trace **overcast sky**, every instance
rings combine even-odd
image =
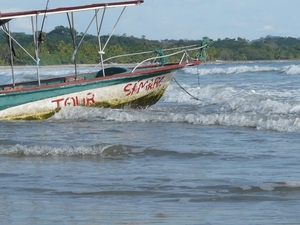
[[[287,37],[300,37],[300,0],[196,0],[144,0],[143,4],[127,8],[115,32],[120,35],[124,34],[139,37],[145,35],[147,39],[157,40],[170,39],[202,39],[202,37],[207,36],[213,39],[235,38],[239,37],[252,40],[269,35]],[[0,0],[0,10],[2,13],[6,12],[39,9],[44,9],[48,0]],[[109,0],[50,0],[49,4],[49,8],[110,2]],[[55,26],[62,25],[68,26],[67,20],[65,15],[59,17],[55,16],[48,16],[45,25],[45,31],[49,33]],[[76,30],[79,32],[84,32],[93,14],[82,14],[75,15]],[[31,24],[30,20],[23,20],[20,22],[11,22],[11,29],[14,31],[31,32]],[[112,27],[117,17],[116,13],[118,9],[111,11],[105,21]],[[108,34],[110,31],[106,25],[103,30],[103,34]],[[95,33],[92,27],[88,32],[93,34]]]

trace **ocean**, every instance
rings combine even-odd
[[[176,82],[172,81],[165,94],[157,104],[144,110],[129,109],[110,109],[77,107],[63,109],[51,118],[43,121],[0,121],[0,224],[81,224],[187,224],[205,224],[209,225],[228,224],[300,224],[300,61],[260,61],[258,62],[223,62],[202,64],[198,67],[189,67],[178,71],[175,77],[180,86]],[[72,67],[41,67],[41,76],[48,77],[72,73]],[[15,70],[17,81],[34,78],[35,68],[28,67]],[[0,71],[1,83],[8,83],[10,79],[9,70],[4,68]],[[89,67],[81,67],[80,71],[88,71]]]

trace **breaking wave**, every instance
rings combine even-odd
[[[185,73],[192,74],[206,75],[225,74],[239,74],[248,73],[269,72],[276,72],[288,75],[295,75],[299,74],[300,76],[300,65],[291,65],[283,66],[277,67],[279,66],[253,65],[236,65],[228,66],[227,64],[223,67],[219,65],[214,67],[211,63],[211,65],[199,67],[200,68],[188,67],[183,69]]]
[[[31,146],[18,144],[11,146],[2,146],[0,153],[2,155],[28,156],[57,156],[55,155],[63,156],[102,156],[103,158],[111,156],[115,156],[115,157],[133,152],[139,152],[140,150],[136,148],[135,149],[129,146],[113,145],[106,144],[90,146],[65,146],[61,147],[43,146]]]
[[[191,152],[181,152],[158,149],[149,148],[145,148],[138,146],[123,145],[109,144],[100,144],[89,146],[63,146],[55,147],[47,145],[42,146],[36,145],[33,146],[21,144],[17,144],[15,145],[2,145],[0,151],[0,155],[3,155],[20,157],[24,156],[29,157],[67,156],[82,157],[95,157],[105,159],[122,159],[130,157],[146,156],[159,157],[171,156],[174,158],[194,158],[198,157],[211,156],[216,154],[212,152],[199,152],[195,153]]]
[[[71,120],[98,120],[122,122],[153,123],[188,123],[194,125],[208,126],[212,125],[245,127],[252,128],[259,130],[272,130],[282,132],[300,132],[300,119],[298,115],[300,111],[300,105],[292,105],[269,100],[265,100],[255,105],[242,105],[243,102],[227,103],[227,105],[220,106],[213,104],[204,103],[192,106],[190,113],[178,108],[173,109],[162,107],[153,107],[149,109],[141,110],[127,110],[105,109],[93,109],[81,107],[63,109],[50,120],[60,120],[64,119]]]

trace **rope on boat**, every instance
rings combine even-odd
[[[212,41],[212,40],[206,38],[202,41],[202,45],[197,54],[195,59],[188,55],[187,50],[185,54],[190,58],[194,60],[201,60],[202,62],[206,62],[207,58],[207,56],[206,52],[209,47],[209,46]],[[172,80],[186,93],[193,99],[198,100],[196,101],[201,101],[201,100],[193,95],[189,92],[181,85],[180,85],[178,81],[173,77]],[[199,78],[199,74],[198,67],[197,65],[198,82],[198,87],[200,83]]]
[[[166,62],[166,57],[165,57],[162,49],[156,49],[154,50],[153,51],[153,52],[158,54],[160,56],[157,60],[157,62],[161,64],[161,66],[165,66],[164,65]]]
[[[201,60],[202,62],[206,62],[207,58],[207,50],[212,42],[212,40],[207,38],[204,38],[202,41],[202,46],[203,44],[204,48],[200,49],[196,55],[196,58]]]
[[[46,4],[45,12],[42,23],[41,28],[38,39],[39,44],[40,43],[44,43],[45,39],[46,39],[46,33],[43,33],[43,30],[45,22],[47,16],[46,14],[48,9],[48,5],[50,0],[48,0]]]
[[[191,96],[191,98],[196,100],[201,101],[201,100],[190,93],[181,85],[180,85],[178,81],[173,77],[172,80],[186,93],[190,96]]]

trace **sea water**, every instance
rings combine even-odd
[[[198,67],[189,67],[178,71],[175,77],[180,86],[173,80],[163,97],[156,105],[143,110],[127,109],[104,109],[80,107],[63,109],[48,120],[40,121],[0,121],[0,224],[214,224],[300,224],[300,216],[300,61],[269,61],[267,62],[213,63],[203,64]],[[53,77],[72,73],[73,67],[41,67],[41,77]],[[35,79],[35,68],[20,68],[15,70],[15,80],[20,81]],[[1,83],[9,83],[11,79],[8,68],[0,71]],[[81,67],[81,72],[89,71],[89,67]]]

